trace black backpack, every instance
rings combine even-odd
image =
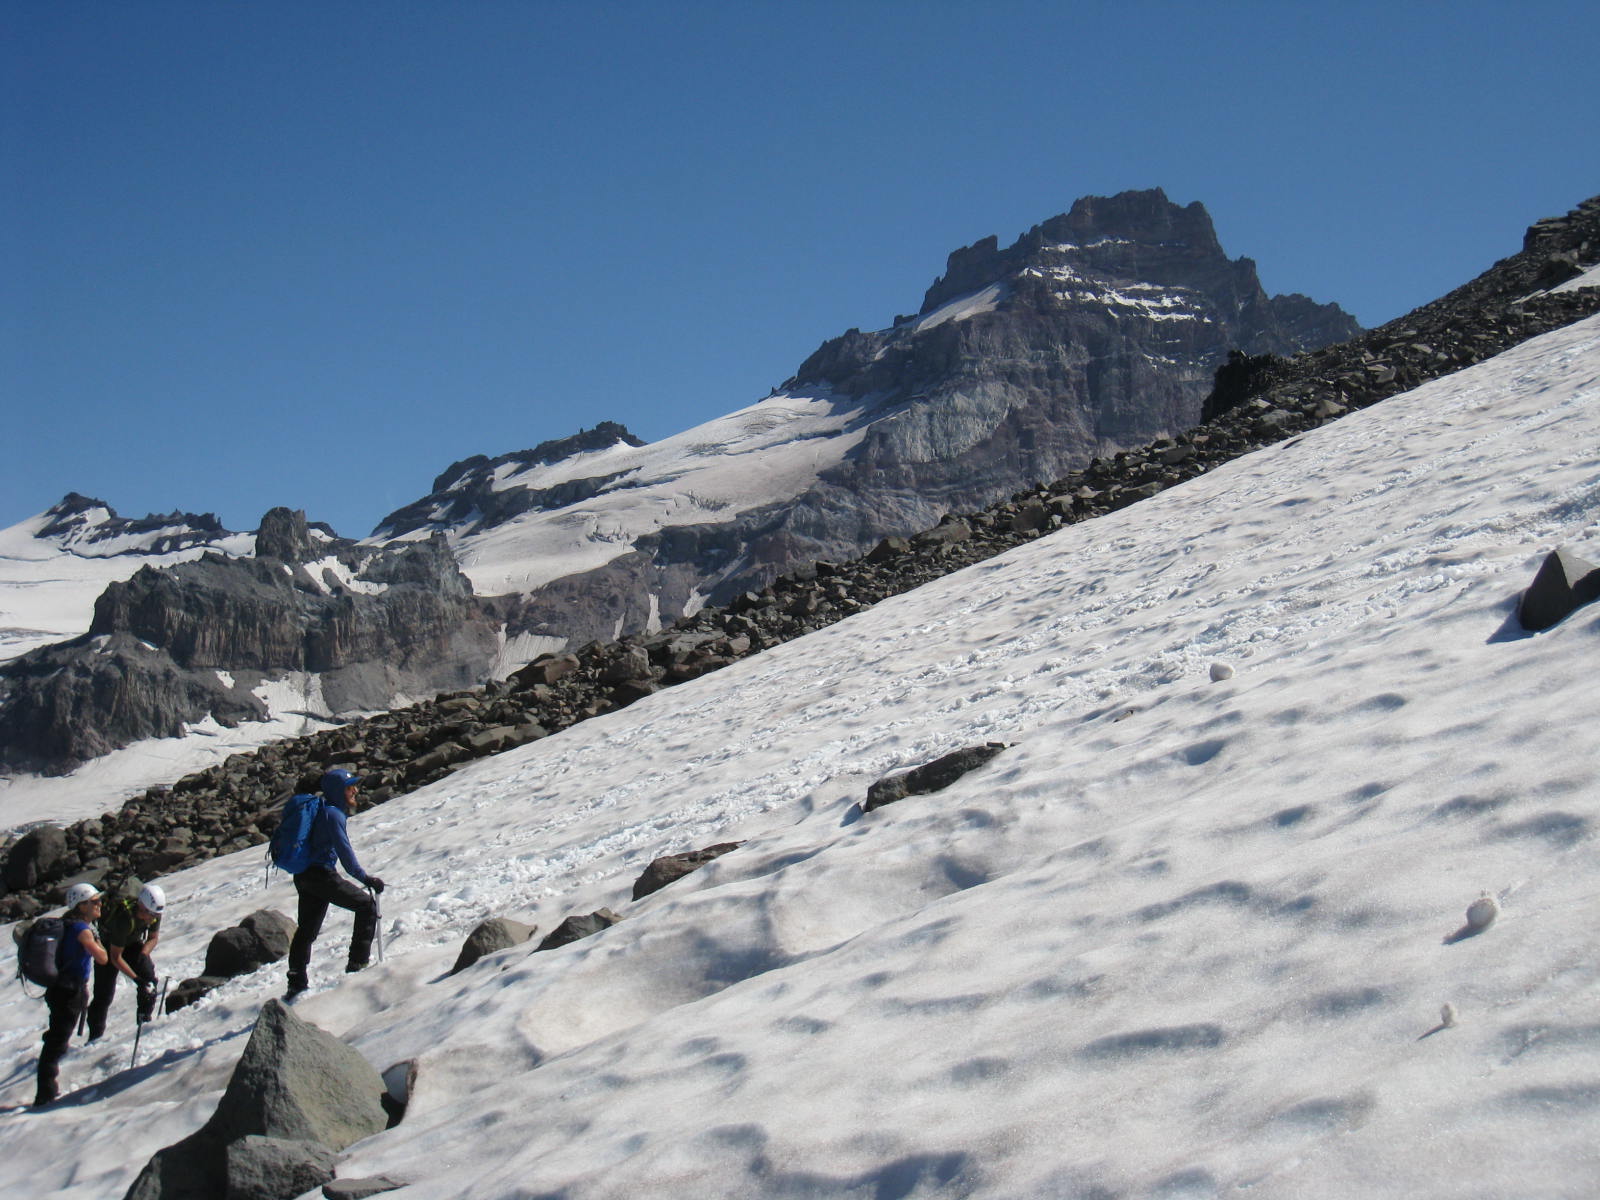
[[[41,987],[50,988],[58,982],[61,957],[67,934],[67,923],[63,918],[45,917],[17,929],[18,973],[20,977]]]

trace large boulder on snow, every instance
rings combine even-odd
[[[245,1049],[214,1114],[197,1133],[156,1153],[127,1192],[124,1200],[212,1200],[233,1195],[229,1177],[236,1170],[256,1183],[265,1179],[270,1165],[286,1191],[275,1193],[280,1200],[299,1195],[312,1185],[294,1186],[307,1168],[322,1161],[319,1156],[291,1148],[288,1143],[310,1143],[336,1152],[387,1127],[388,1119],[381,1102],[386,1090],[382,1077],[360,1054],[336,1038],[302,1020],[278,1000],[269,1000],[263,1007]],[[236,1144],[252,1138],[264,1139],[236,1149]]]
[[[283,914],[273,910],[259,910],[245,918],[238,925],[221,931],[213,937],[207,948],[204,970],[206,976],[233,977],[250,973],[262,966],[282,960],[287,955],[297,924]]]
[[[531,939],[537,927],[505,918],[491,918],[479,924],[469,935],[449,973],[453,975],[472,965],[487,954],[521,944]]]

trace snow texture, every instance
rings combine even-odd
[[[1593,950],[1600,751],[1592,737],[1600,605],[1532,637],[1515,624],[1515,600],[1552,546],[1600,555],[1600,319],[1592,319],[1217,470],[1110,517],[1070,527],[792,643],[463,771],[350,822],[362,862],[382,876],[386,962],[342,976],[347,916],[325,926],[300,1014],[352,1044],[380,1070],[417,1060],[405,1122],[352,1147],[339,1175],[403,1178],[417,1197],[1213,1197],[1576,1197],[1593,1195],[1600,1088],[1600,969]],[[268,968],[151,1027],[131,1071],[132,1000],[119,1003],[105,1041],[67,1057],[64,1084],[84,1089],[50,1111],[0,1115],[0,1157],[34,1195],[93,1200],[120,1194],[151,1152],[195,1130],[212,1110],[262,1001],[283,989],[282,968]],[[258,850],[166,877],[169,906],[159,965],[176,978],[198,973],[208,937],[263,905],[294,912],[287,880],[263,889]],[[462,939],[482,917],[498,914],[551,927],[606,905],[625,921],[551,953],[519,945],[446,978]],[[860,814],[867,785],[884,774],[986,740],[1015,745],[943,792]],[[26,1103],[44,1008],[12,988],[0,1003],[1,1101]],[[653,856],[743,838],[746,845],[634,905],[630,884]],[[1466,908],[1487,890],[1500,911],[1491,927],[1457,938]]]

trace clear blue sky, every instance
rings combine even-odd
[[[459,457],[514,451],[613,418],[652,440],[760,399],[825,338],[914,311],[950,250],[994,233],[1005,243],[1083,196],[1159,185],[1177,202],[1203,201],[1229,255],[1254,257],[1266,287],[1339,302],[1370,326],[1435,297],[1519,248],[1524,226],[1600,192],[1599,4],[1575,3],[969,3],[919,2],[651,3],[5,0],[0,6],[0,438],[0,527],[42,511],[70,489],[102,497],[121,512],[214,511],[232,528],[253,528],[267,507],[286,503],[359,537]]]

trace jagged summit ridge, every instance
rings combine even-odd
[[[401,537],[424,529],[469,528],[476,531],[494,527],[532,508],[555,507],[592,495],[615,478],[615,474],[586,478],[568,478],[548,488],[519,478],[541,467],[548,467],[620,446],[641,447],[647,444],[618,422],[602,421],[594,427],[564,438],[548,440],[530,449],[496,456],[476,455],[452,464],[434,480],[429,495],[386,516],[374,530],[374,538]]]

